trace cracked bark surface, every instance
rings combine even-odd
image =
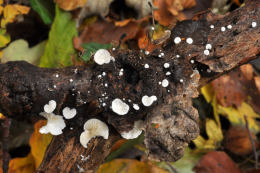
[[[256,0],[246,1],[245,6],[223,16],[216,16],[212,14],[205,14],[195,21],[190,20],[178,23],[171,31],[171,37],[164,43],[162,51],[165,55],[159,59],[160,50],[156,50],[148,55],[129,50],[120,50],[110,51],[116,62],[100,66],[94,63],[85,67],[70,67],[59,69],[38,68],[25,62],[9,62],[5,64],[0,64],[0,112],[9,117],[20,120],[29,120],[34,121],[41,118],[38,114],[43,111],[44,105],[50,100],[54,100],[58,103],[54,113],[61,114],[63,107],[75,107],[78,113],[75,118],[66,121],[66,127],[62,135],[54,137],[48,148],[43,162],[37,172],[75,172],[80,170],[84,172],[95,171],[109,153],[112,144],[120,137],[119,133],[131,130],[135,121],[140,120],[144,121],[145,144],[148,150],[148,155],[150,159],[169,161],[176,161],[182,157],[185,148],[191,140],[195,139],[199,134],[197,110],[192,107],[192,98],[198,97],[198,90],[201,86],[238,66],[258,57],[260,53],[260,26],[252,28],[250,24],[254,21],[260,24],[260,2]],[[89,118],[97,118],[107,123],[110,130],[109,139],[96,138],[91,140],[86,150],[79,144],[79,137],[83,129],[83,125]],[[128,114],[121,116],[114,113],[110,108],[111,102],[116,98],[124,99],[130,107]],[[159,99],[150,107],[144,107],[141,101],[143,95],[155,95]],[[184,41],[176,45],[173,41],[176,36],[184,38],[191,37],[194,44],[188,44]],[[205,46],[208,42],[213,46],[208,56],[204,55]],[[169,80],[169,86],[165,88],[158,84],[164,79]],[[80,154],[90,156],[88,162],[80,161]],[[222,32],[220,28],[231,24],[232,28]],[[139,112],[131,107],[133,102],[140,106]],[[170,63],[170,68],[163,67],[164,63]],[[124,76],[119,75],[120,69],[124,69]],[[149,68],[144,68],[144,64],[149,64]],[[168,71],[172,73],[168,76],[164,75]],[[210,24],[214,25],[214,29],[210,29]],[[107,72],[105,76],[101,76],[103,72]],[[101,105],[106,102],[106,106]]]

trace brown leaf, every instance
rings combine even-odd
[[[241,173],[240,169],[236,166],[236,165],[226,153],[221,151],[214,151],[208,153],[202,157],[198,164],[194,167],[194,171],[196,171],[196,173]]]
[[[231,127],[226,134],[224,140],[224,147],[233,153],[239,155],[246,155],[252,152],[252,148],[249,136],[247,129],[242,127],[237,126],[235,127]],[[256,147],[258,147],[258,142],[256,141],[256,137],[252,132],[251,134],[255,142]]]
[[[223,106],[227,107],[232,106],[240,106],[243,101],[245,101],[249,103],[253,108],[256,112],[260,112],[260,89],[258,89],[260,84],[259,83],[259,77],[255,77],[252,66],[250,64],[246,64],[235,70],[231,72],[227,75],[225,75],[217,79],[212,82],[212,85],[215,91],[218,103],[219,103]]]
[[[71,11],[69,10],[73,10],[80,7],[83,7],[84,5],[87,1],[88,0],[54,0],[54,2],[56,2],[59,6],[61,8],[64,10]]]
[[[196,4],[195,0],[154,0],[154,6],[155,6],[159,9],[154,11],[154,15],[155,19],[156,20],[161,24],[165,26],[167,26],[169,25],[177,22],[177,20],[182,20],[186,19],[185,15],[181,12],[185,9],[188,8],[190,8],[196,5]]]

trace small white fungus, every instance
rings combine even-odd
[[[193,43],[193,39],[191,38],[187,38],[186,41],[188,44],[192,44]]]
[[[166,79],[165,78],[162,82],[162,87],[167,87],[169,84],[168,80]]]
[[[55,88],[58,86],[54,85],[52,86]]]
[[[189,63],[194,64],[195,61],[193,59],[189,61],[191,62]]]
[[[209,50],[204,50],[204,54],[208,56],[210,54]]]
[[[258,25],[257,24],[256,22],[252,22],[251,26],[254,28]]]
[[[221,31],[223,32],[227,30],[226,29],[225,27],[221,27]]]
[[[211,24],[210,27],[212,30],[214,27],[214,25]]]
[[[149,107],[147,106],[151,106],[153,103],[153,102],[157,100],[157,97],[155,96],[154,95],[149,97],[149,96],[146,95],[142,97],[142,101],[143,105]]]
[[[144,65],[145,68],[149,68],[149,65],[147,64]]]
[[[142,120],[137,120],[139,121],[135,121],[133,129],[127,132],[122,132],[121,135],[123,138],[128,139],[132,139],[136,138],[140,135],[141,135],[142,132],[143,122]]]
[[[47,113],[51,113],[55,110],[56,106],[56,101],[52,100],[50,100],[49,103],[44,106],[44,111]]]
[[[114,59],[110,54],[109,51],[108,51],[105,49],[100,49],[95,53],[94,57],[94,61],[98,64],[101,65],[110,63],[111,60],[115,60]]]
[[[151,29],[153,31],[156,29],[152,26]]]
[[[59,76],[59,74],[56,74],[55,77],[58,78]]]
[[[102,75],[105,76],[106,76],[106,72],[102,72]]]
[[[112,50],[115,51],[117,49],[113,47]]]
[[[180,58],[180,55],[176,55],[177,58]]]
[[[123,74],[124,69],[120,69],[119,76],[122,76]]]
[[[170,64],[168,63],[164,63],[164,68],[169,68],[170,66]]]
[[[162,82],[160,81],[158,83],[160,86]]]
[[[47,119],[47,123],[46,125],[41,127],[39,131],[41,134],[45,134],[50,133],[53,135],[58,135],[62,134],[62,130],[66,127],[66,125],[64,121],[62,116],[53,114],[53,113],[42,112],[39,114]]]
[[[149,51],[145,51],[145,55],[149,55],[150,52]]]
[[[228,25],[227,27],[228,29],[232,29],[232,25]]]
[[[166,72],[167,77],[168,76],[171,75],[171,72],[167,71],[169,72]]]
[[[181,42],[181,38],[179,37],[175,37],[174,42],[175,44],[179,44]]]
[[[117,98],[113,100],[112,103],[112,108],[113,112],[117,113],[119,115],[123,115],[127,114],[129,110],[129,106],[124,102],[120,99],[118,98]]]
[[[106,83],[103,85],[106,87],[108,87],[108,84]]]
[[[180,82],[183,83],[185,81],[182,79],[180,79]]]
[[[73,82],[73,79],[68,80],[71,82]]]
[[[75,108],[71,109],[69,107],[65,107],[62,112],[64,117],[67,119],[72,119],[74,117],[76,117],[74,116],[78,113],[77,112]]]
[[[212,45],[210,44],[206,44],[206,49],[208,50],[212,49]]]
[[[138,104],[133,104],[133,108],[136,110],[139,110],[140,108]]]
[[[88,119],[90,120],[86,121],[83,128],[84,128],[84,131],[81,133],[80,138],[80,142],[83,147],[87,148],[87,145],[92,138],[99,136],[103,137],[104,139],[108,139],[109,134],[109,130],[107,125],[103,122],[97,119]]]

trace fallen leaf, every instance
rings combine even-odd
[[[8,61],[16,61],[23,60],[35,65],[38,65],[39,63],[40,57],[43,55],[45,46],[46,45],[46,41],[42,42],[35,46],[31,48],[29,48],[28,44],[25,40],[19,39],[21,40],[16,40],[11,43],[4,49],[3,50],[3,56],[1,60],[2,63],[6,63]]]
[[[1,20],[1,27],[4,28],[5,28],[5,27],[7,23],[11,23],[14,22],[15,18],[17,15],[26,14],[30,11],[30,8],[26,6],[15,4],[9,4],[5,6],[3,10],[3,18]]]
[[[76,27],[75,22],[72,18],[71,14],[67,12],[62,10],[56,5],[56,15],[49,34],[49,39],[48,39],[44,53],[40,60],[40,66],[43,67],[54,67],[67,66],[72,65],[72,56],[75,55],[75,50],[73,46],[73,37],[77,35],[77,31]]]
[[[146,173],[167,173],[169,172],[165,170],[161,168],[160,168],[153,164],[149,162],[143,162],[135,160],[127,159],[116,159],[112,161],[101,165],[98,170],[97,173],[113,173],[117,172],[124,173],[141,173],[139,172]]]
[[[8,173],[32,173],[36,171],[35,166],[34,159],[31,153],[29,153],[26,157],[20,158],[15,158],[11,160],[10,160],[9,164],[9,168]]]
[[[55,6],[52,0],[30,0],[30,4],[31,4],[33,10],[34,10],[40,15],[42,19],[45,24],[51,24],[52,20],[53,21],[55,9]],[[73,0],[72,2],[74,2]]]
[[[194,140],[193,141],[195,145],[199,151],[204,152],[211,150],[217,149],[220,145],[223,139],[222,129],[221,128],[214,120],[210,119],[206,119],[206,131],[208,138],[209,139],[204,139],[201,135],[199,136]]]
[[[157,10],[155,10],[154,13],[154,18],[161,24],[165,26],[171,25],[175,23],[179,20],[179,21],[184,20],[186,19],[185,15],[180,11],[182,11],[187,8],[190,8],[196,5],[196,1],[194,0],[154,0],[154,6],[159,9]]]
[[[221,151],[214,151],[208,153],[202,157],[198,164],[194,167],[194,171],[197,173],[242,173],[238,167],[236,165],[226,153]]]
[[[43,159],[45,152],[48,146],[52,139],[52,135],[48,134],[43,134],[39,133],[39,129],[46,124],[46,120],[41,120],[34,124],[34,130],[33,134],[32,134],[30,139],[31,155],[33,156],[35,164],[35,168],[37,169],[41,163]]]
[[[56,2],[59,6],[61,9],[69,11],[71,10],[75,10],[76,8],[83,7],[86,2],[87,4],[87,0],[54,0],[54,2]]]
[[[5,29],[1,29],[0,27],[0,48],[2,48],[6,46],[10,41],[10,37],[7,33],[6,35],[6,30]]]
[[[230,128],[225,135],[224,143],[224,147],[228,150],[235,154],[240,155],[246,155],[251,153],[252,151],[252,146],[250,140],[249,133],[248,135],[248,130],[244,127],[236,126],[234,126]],[[258,143],[256,137],[254,133],[251,133],[253,140],[255,143],[256,148],[258,148]]]

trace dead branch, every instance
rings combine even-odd
[[[76,108],[78,113],[75,118],[66,122],[67,126],[62,135],[55,137],[49,146],[44,160],[40,167],[38,172],[72,172],[76,170],[95,170],[108,154],[112,144],[118,137],[118,133],[131,130],[135,121],[140,120],[145,120],[145,144],[149,151],[149,157],[156,160],[175,161],[183,156],[185,146],[199,134],[197,109],[193,108],[191,99],[198,95],[197,89],[204,84],[244,63],[256,58],[260,52],[260,26],[252,27],[252,22],[260,23],[260,1],[256,0],[247,1],[245,6],[224,16],[217,16],[210,14],[202,16],[200,20],[194,21],[188,20],[178,24],[171,30],[171,36],[165,43],[162,50],[156,50],[147,55],[135,51],[121,50],[110,51],[116,62],[100,66],[95,63],[86,67],[70,67],[62,69],[55,69],[39,68],[24,62],[10,62],[0,65],[0,110],[5,116],[20,120],[33,120],[41,118],[38,114],[43,111],[43,106],[50,100],[54,100],[58,103],[55,114],[61,114],[62,108],[67,106]],[[110,126],[110,136],[108,140],[98,139],[91,140],[86,150],[79,143],[79,136],[82,131],[84,122],[93,117],[103,120]],[[114,113],[110,108],[111,102],[116,98],[124,99],[131,108],[127,115],[121,116]],[[155,95],[159,99],[150,107],[143,106],[141,100],[144,95]],[[179,45],[174,43],[175,37],[188,38],[193,38],[193,44],[187,44],[184,39]],[[80,154],[85,156],[90,155],[89,159],[85,164],[79,160]],[[206,43],[213,45],[207,56],[204,51]],[[165,79],[169,80],[169,86],[163,87],[158,83]],[[140,110],[136,110],[131,107],[133,102],[140,106]],[[170,63],[170,68],[164,68],[164,63]],[[119,75],[121,69],[124,69],[123,76]],[[149,64],[149,68],[144,68],[145,64]],[[221,31],[221,27],[225,27],[225,31]],[[107,75],[102,76],[103,71]],[[171,74],[166,76],[167,71]],[[209,27],[213,25],[213,30]],[[73,126],[73,130],[68,129]]]

